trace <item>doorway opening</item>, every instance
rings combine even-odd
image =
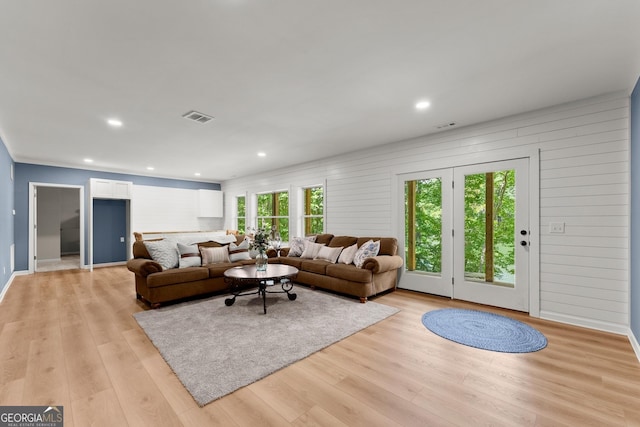
[[[30,195],[29,212],[29,273],[83,268],[84,260],[84,186],[78,186],[44,183],[30,183],[29,191]]]

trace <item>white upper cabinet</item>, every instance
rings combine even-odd
[[[115,199],[132,199],[132,189],[133,185],[132,182],[110,180],[104,179],[90,178],[90,193],[92,198]]]
[[[210,217],[219,218],[223,217],[223,192],[216,190],[208,190],[200,189],[198,192],[198,208],[197,206],[198,217]]]

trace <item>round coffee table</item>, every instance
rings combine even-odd
[[[255,265],[237,266],[224,271],[225,281],[229,286],[233,297],[225,299],[225,304],[228,306],[234,305],[236,297],[248,295],[261,295],[263,299],[264,314],[267,314],[266,303],[266,293],[286,293],[290,301],[296,300],[297,295],[291,292],[293,288],[292,280],[298,273],[298,269],[289,265],[275,264],[268,264],[266,271],[258,271]],[[253,285],[258,287],[257,291],[249,292],[242,292],[248,285]],[[267,289],[280,283],[282,290],[272,291]]]

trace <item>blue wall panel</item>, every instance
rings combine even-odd
[[[29,220],[28,216],[29,210],[29,183],[32,182],[71,185],[85,185],[85,213],[88,212],[88,197],[89,193],[88,184],[90,178],[97,178],[126,181],[130,181],[137,185],[191,189],[202,189],[221,190],[220,184],[213,183],[167,179],[87,170],[20,163],[15,163],[15,183],[14,192],[16,213],[14,227],[15,251],[15,270],[28,270],[28,262],[29,232],[28,228]],[[85,229],[85,236],[89,236],[88,229]],[[85,247],[88,248],[88,243],[85,238]],[[86,258],[83,263],[88,263]]]
[[[631,232],[630,241],[631,251],[630,256],[631,260],[630,265],[630,326],[633,333],[636,338],[640,338],[640,266],[637,265],[640,260],[640,79],[639,79],[631,95],[631,121],[630,125],[631,131],[631,177],[630,181],[631,195],[631,206],[630,210],[631,220]]]
[[[12,212],[14,205],[14,186],[10,174],[11,167],[13,161],[2,139],[0,139],[0,295],[11,278],[11,263],[10,248],[14,241],[14,217]]]

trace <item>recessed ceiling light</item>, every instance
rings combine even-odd
[[[155,168],[151,166],[148,166],[146,169],[150,171],[153,171]]]
[[[120,127],[124,124],[120,120],[112,118],[113,119],[108,119],[107,122],[110,126],[115,127]]]
[[[93,159],[89,158],[85,158],[84,160],[83,158],[84,162],[89,163],[93,163]]]
[[[201,173],[197,172],[193,174],[196,176],[201,176]]]
[[[266,153],[264,152],[259,152],[256,154],[260,157],[265,157],[266,155]]]
[[[415,108],[418,110],[423,110],[427,109],[430,105],[430,102],[428,101],[421,101],[416,103]]]

